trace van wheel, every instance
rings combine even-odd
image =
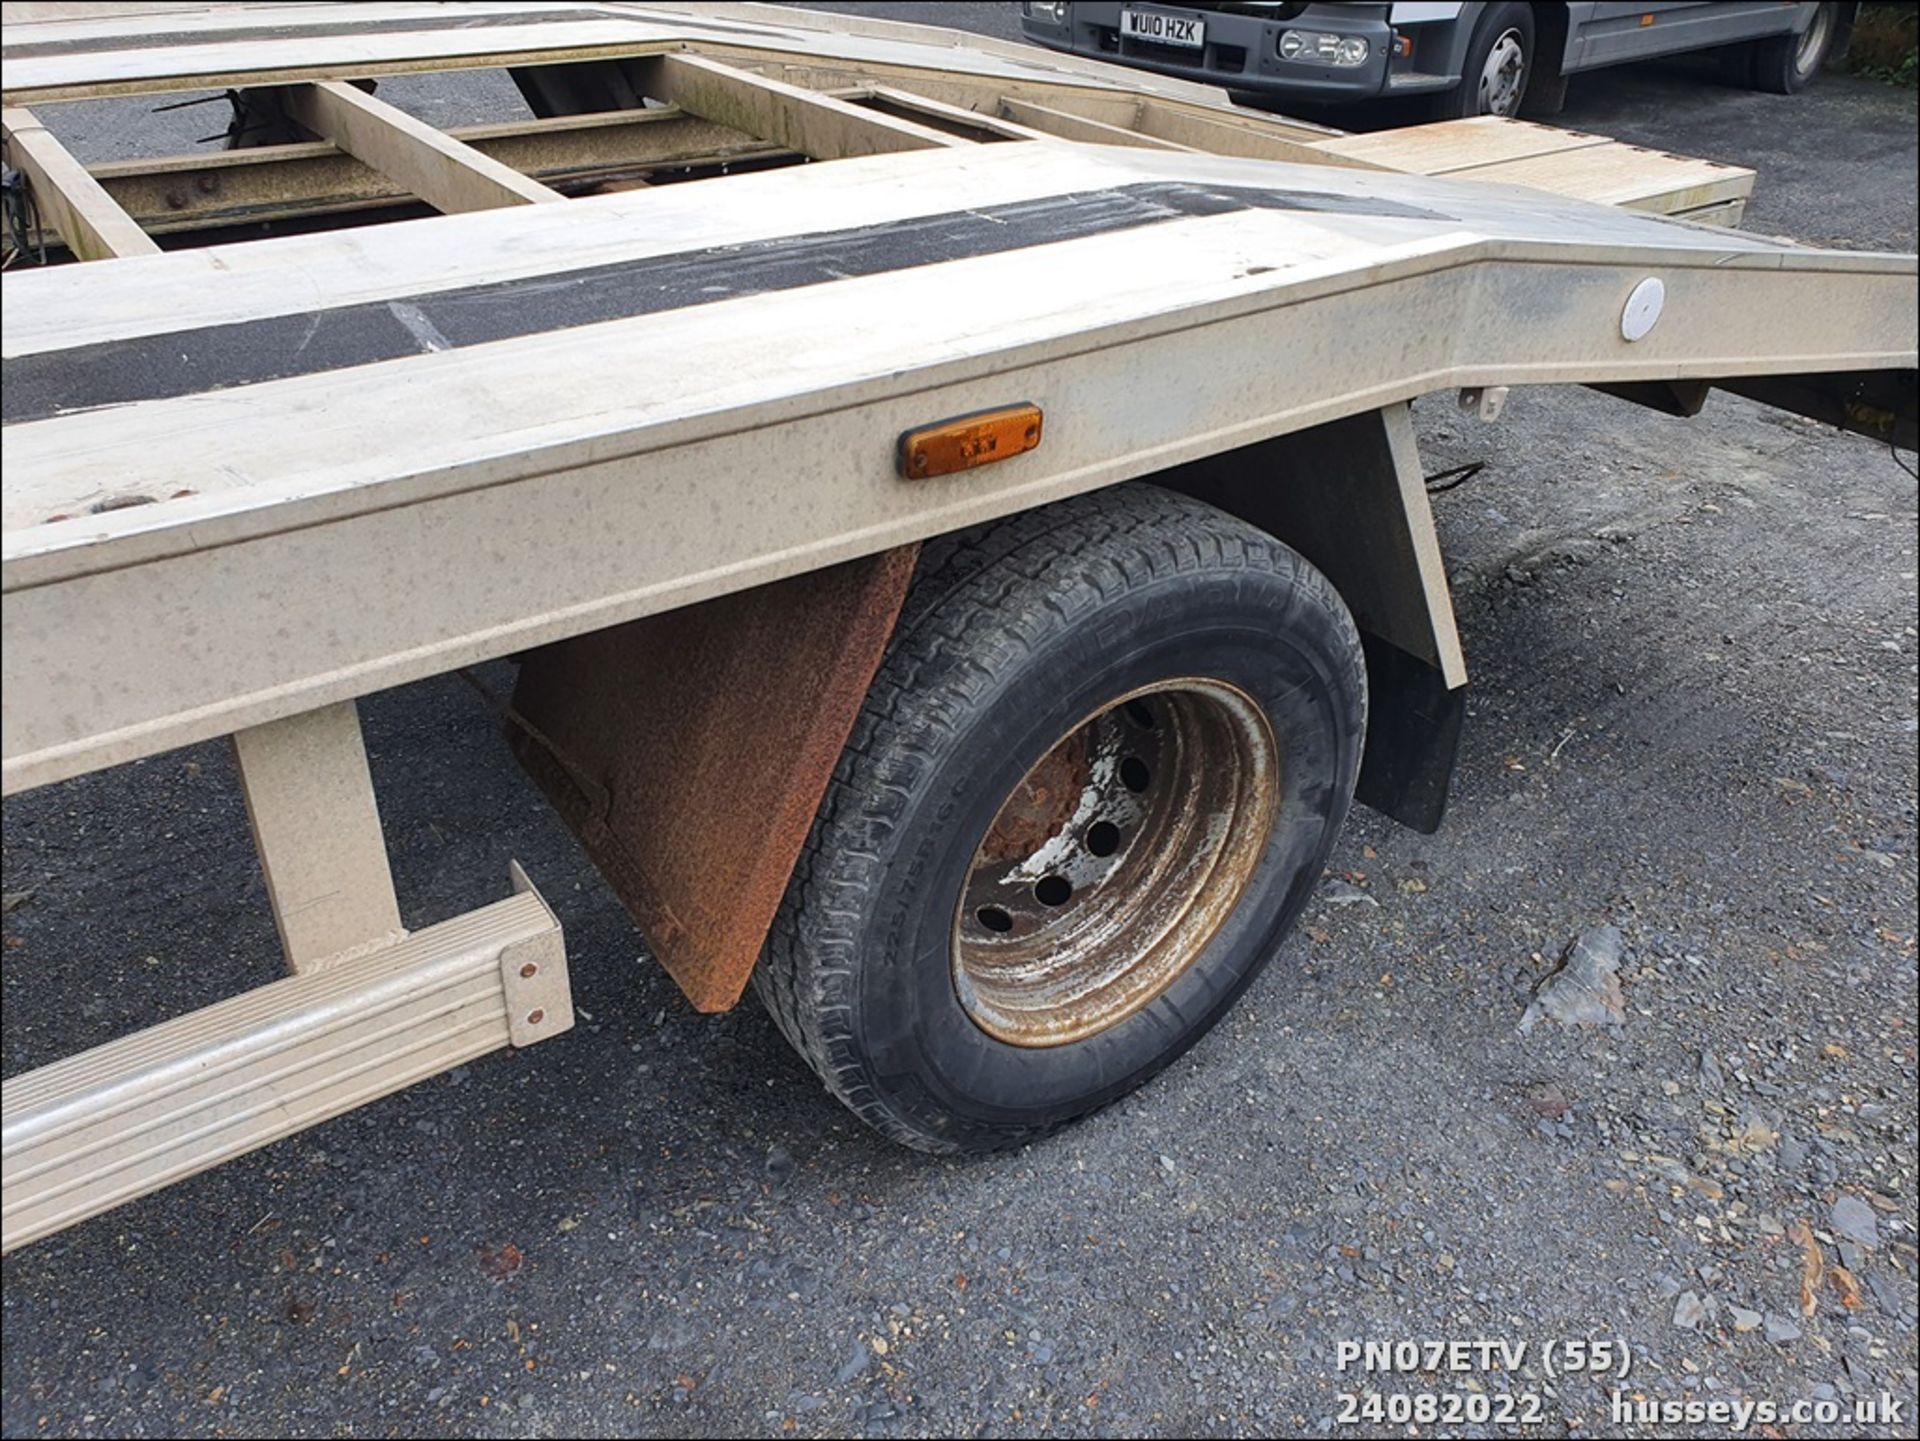
[[[929,543],[894,637],[825,798],[754,977],[757,990],[783,1032],[841,1101],[882,1134],[936,1153],[991,1150],[1025,1142],[1129,1093],[1203,1037],[1274,954],[1314,886],[1350,803],[1365,732],[1365,668],[1357,631],[1332,585],[1287,546],[1207,505],[1138,484],[1048,507]]]
[[[1751,85],[1759,90],[1783,95],[1799,93],[1819,74],[1834,46],[1840,19],[1834,3],[1820,3],[1805,32],[1797,36],[1790,33],[1759,41],[1753,48],[1751,62]]]
[[[1536,28],[1531,4],[1505,3],[1489,6],[1476,25],[1464,58],[1460,85],[1435,98],[1435,118],[1463,118],[1481,115],[1518,116],[1534,73]]]

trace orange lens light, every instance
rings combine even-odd
[[[1043,418],[1039,406],[1024,404],[975,413],[904,433],[900,439],[897,460],[900,475],[908,479],[922,479],[949,474],[1004,460],[1036,448],[1041,441]]]

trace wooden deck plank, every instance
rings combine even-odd
[[[936,127],[941,123],[964,130],[968,129],[1011,140],[1044,140],[1048,138],[1042,131],[1022,125],[993,111],[981,111],[919,95],[911,91],[884,85],[874,85],[866,93],[885,104],[923,116]]]
[[[1756,178],[1752,170],[1610,142],[1604,145],[1456,170],[1448,178],[1518,185],[1600,204],[1665,213],[1683,212],[1750,195]]]
[[[1011,120],[1051,134],[1059,138],[1083,143],[1108,144],[1174,151],[1189,151],[1194,148],[1135,130],[1029,101],[1009,96],[1000,98],[999,111]]]
[[[672,28],[609,14],[608,18],[577,22],[366,33],[347,29],[337,36],[283,40],[238,38],[157,48],[26,55],[5,60],[5,97],[13,103],[224,87],[258,86],[346,76],[560,62],[672,48],[682,42]],[[23,30],[9,30],[8,40],[26,41]]]
[[[821,160],[912,150],[970,145],[975,143],[930,127],[864,108],[839,99],[692,54],[678,53],[645,60],[647,92],[691,113]]]
[[[122,5],[40,3],[7,3],[8,46],[55,42],[97,45],[106,35],[148,45],[188,31],[212,39],[267,38],[293,24],[310,31],[337,27],[342,31],[446,16],[446,9],[430,0],[354,0],[351,4],[290,6],[283,3],[208,3],[204,0],[138,0]],[[536,16],[540,9],[577,8],[533,5],[523,0],[463,0],[460,9],[472,24],[487,19],[503,22]],[[577,9],[598,8],[582,0]]]
[[[1229,114],[1212,115],[1196,108],[1143,95],[1140,101],[1136,127],[1147,135],[1211,153],[1302,164],[1331,165],[1362,169],[1386,169],[1390,168],[1360,157],[1336,155],[1319,148],[1320,143],[1290,138],[1260,124],[1257,117]]]
[[[1332,154],[1371,161],[1395,169],[1426,175],[1447,174],[1461,169],[1606,144],[1606,137],[1487,115],[1341,137],[1316,143],[1318,148]]]
[[[288,112],[300,125],[362,161],[445,214],[563,200],[557,192],[364,91],[340,81],[319,81],[289,88],[283,95]]]

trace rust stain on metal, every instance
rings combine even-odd
[[[705,1013],[730,1009],[742,994],[827,785],[888,642],[912,576],[918,546],[904,547],[545,647],[525,657],[512,707],[536,729],[510,728],[510,746],[568,823],[690,1002]]]
[[[1015,785],[974,857],[955,915],[952,955],[956,993],[973,1024],[1011,1045],[1045,1047],[1082,1039],[1127,1019],[1175,983],[1235,909],[1265,850],[1279,806],[1278,747],[1265,714],[1245,693],[1223,681],[1187,676],[1122,695],[1070,731]]]
[[[1073,815],[1090,780],[1091,764],[1087,732],[1083,728],[1047,754],[1025,777],[1001,809],[979,852],[983,861],[1002,862],[1030,855],[1047,841],[1059,835]]]

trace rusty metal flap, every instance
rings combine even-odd
[[[558,643],[528,655],[516,686],[511,744],[619,896],[653,951],[698,1011],[723,1011],[736,1003],[749,977],[826,787],[887,644],[912,575],[918,546],[908,546]]]

